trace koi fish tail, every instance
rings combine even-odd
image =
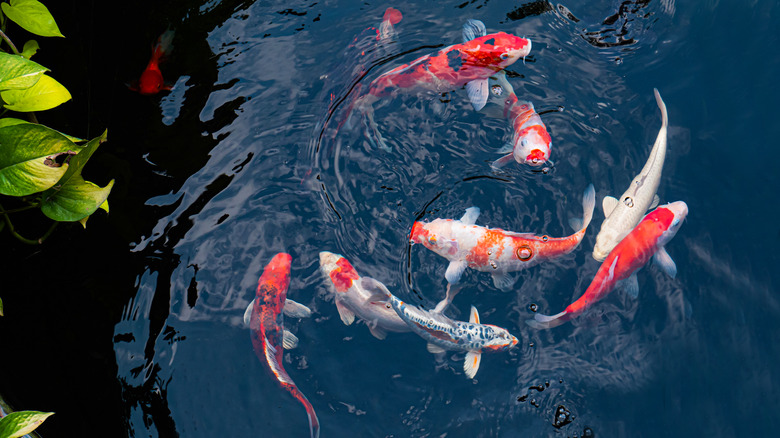
[[[319,438],[320,431],[320,427],[317,415],[313,407],[306,397],[302,393],[298,392],[299,396],[295,396],[303,405],[306,411],[308,418],[309,425],[311,438]]]
[[[593,213],[595,206],[595,190],[593,184],[589,184],[583,195],[583,217],[570,220],[570,225],[577,231],[584,231],[589,225],[593,217]]]
[[[662,129],[666,129],[668,125],[668,119],[667,110],[665,104],[660,95],[659,91],[654,87],[654,95],[658,106],[661,112],[662,118]]]
[[[526,320],[526,324],[533,328],[541,330],[542,329],[547,329],[555,327],[561,325],[571,319],[571,313],[564,311],[552,316],[540,314],[536,314],[533,319]]]
[[[173,48],[173,44],[172,44],[175,32],[175,30],[169,29],[159,36],[157,43],[154,48],[153,57],[159,60],[164,59],[165,56],[171,52]]]

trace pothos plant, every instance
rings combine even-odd
[[[9,0],[0,2],[0,204],[0,233],[5,227],[16,239],[29,244],[41,244],[52,232],[59,222],[79,222],[85,227],[88,218],[99,209],[109,211],[107,199],[113,185],[113,179],[103,188],[83,179],[81,172],[89,158],[107,137],[107,132],[89,141],[65,134],[38,123],[35,112],[48,110],[72,99],[67,89],[47,73],[49,69],[31,60],[40,47],[36,40],[26,41],[20,51],[9,36],[8,26],[12,22],[32,34],[44,37],[64,37],[47,8],[38,0]],[[28,210],[38,210],[54,222],[39,238],[24,238],[13,225],[12,216]],[[2,300],[0,302],[0,317],[3,313]]]

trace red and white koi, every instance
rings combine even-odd
[[[249,320],[252,341],[256,354],[260,360],[269,370],[277,380],[280,386],[286,390],[304,406],[308,416],[311,438],[319,438],[319,422],[313,407],[303,393],[301,392],[283,367],[283,344],[290,344],[290,338],[284,334],[283,321],[283,310],[285,306],[286,295],[290,280],[291,255],[284,253],[278,253],[268,264],[259,280],[255,299],[251,305],[252,309]]]
[[[379,339],[384,339],[388,332],[408,332],[412,330],[394,311],[383,304],[369,301],[370,291],[376,289],[378,281],[369,277],[361,277],[347,259],[340,255],[324,251],[319,253],[320,263],[320,270],[325,277],[329,289],[333,295],[338,312],[343,323],[349,325],[353,323],[356,316],[364,321],[372,334]]]
[[[513,160],[521,164],[527,164],[531,166],[541,166],[549,160],[552,143],[551,137],[544,123],[531,102],[527,101],[520,101],[516,95],[512,86],[506,79],[506,73],[503,70],[490,78],[491,83],[496,82],[491,87],[491,92],[495,86],[501,87],[502,93],[507,95],[504,101],[504,116],[509,119],[514,132],[512,142],[499,152],[508,154],[492,163],[492,167],[499,168],[505,166]]]
[[[464,26],[463,35],[464,42],[447,47],[429,55],[424,56],[383,74],[370,83],[367,93],[356,101],[355,105],[364,112],[381,148],[388,149],[377,127],[373,117],[373,103],[398,92],[430,91],[437,93],[447,92],[465,85],[471,104],[478,110],[484,107],[489,95],[488,78],[531,52],[531,40],[502,32],[487,34],[484,24],[477,20],[468,20]]]
[[[480,323],[477,310],[472,305],[469,322],[457,321],[451,319],[439,312],[427,311],[405,303],[389,292],[385,287],[379,283],[372,286],[373,293],[369,300],[373,302],[384,303],[392,308],[402,320],[406,322],[413,331],[427,341],[428,351],[435,354],[450,350],[467,352],[464,363],[464,372],[469,379],[474,378],[479,368],[482,352],[495,352],[506,351],[518,344],[518,340],[505,329],[494,325]]]
[[[449,284],[456,284],[467,267],[483,272],[491,273],[494,284],[498,289],[507,290],[515,283],[515,278],[509,273],[533,266],[543,261],[553,259],[573,251],[580,243],[591,220],[595,203],[595,191],[591,183],[583,194],[583,218],[572,223],[578,231],[568,237],[556,238],[545,235],[537,236],[532,233],[518,233],[495,228],[490,228],[474,225],[480,213],[477,207],[470,207],[460,220],[446,219],[436,219],[428,223],[414,222],[410,236],[411,243],[421,243],[427,248],[450,260],[445,276]]]
[[[635,273],[652,257],[658,266],[671,277],[675,277],[677,270],[676,266],[664,247],[676,234],[688,212],[688,206],[682,201],[676,201],[659,207],[647,214],[633,230],[614,247],[600,266],[593,280],[582,296],[570,305],[562,312],[552,316],[537,314],[534,319],[526,322],[531,326],[537,328],[550,328],[562,324],[583,312],[590,306],[604,297],[618,285],[624,288],[630,296],[637,297],[639,288]]]

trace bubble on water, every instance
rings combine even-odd
[[[560,428],[572,422],[574,417],[573,417],[568,409],[563,405],[559,405],[556,410],[555,415],[553,419],[552,425],[556,428]]]

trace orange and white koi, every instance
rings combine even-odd
[[[527,164],[531,166],[541,166],[549,160],[552,143],[551,137],[544,123],[531,102],[527,101],[520,101],[516,95],[511,85],[506,79],[506,73],[502,71],[490,78],[491,82],[495,81],[502,89],[507,95],[504,102],[504,114],[510,121],[514,132],[512,142],[499,152],[509,152],[504,156],[496,161],[491,165],[496,168],[502,167],[514,160],[521,164]]]
[[[578,315],[612,291],[620,282],[630,296],[637,297],[639,288],[635,273],[652,257],[658,266],[671,277],[675,277],[677,270],[676,265],[665,249],[665,245],[675,236],[688,212],[688,206],[682,201],[677,201],[659,207],[647,214],[633,230],[614,247],[600,266],[593,280],[582,296],[570,305],[562,312],[552,316],[538,314],[531,320],[526,321],[530,326],[543,329],[558,326]]]
[[[450,46],[401,66],[383,74],[370,83],[367,93],[356,101],[355,105],[363,110],[381,148],[389,149],[379,132],[373,117],[373,103],[398,92],[431,91],[437,93],[447,92],[465,85],[470,102],[478,110],[484,107],[489,95],[488,78],[531,52],[531,40],[502,32],[487,34],[484,24],[477,20],[468,20],[463,29],[463,43]]]
[[[284,253],[278,253],[268,264],[259,280],[255,299],[251,305],[252,309],[249,319],[249,324],[253,346],[257,356],[277,380],[280,386],[286,390],[303,405],[308,416],[311,438],[319,438],[319,422],[313,407],[306,397],[299,389],[283,367],[283,344],[290,344],[290,337],[284,333],[283,322],[283,310],[285,306],[286,295],[290,280],[291,255]]]
[[[146,67],[138,81],[134,81],[129,87],[131,90],[136,91],[144,95],[153,95],[163,90],[171,90],[172,87],[165,84],[159,65],[170,52],[173,48],[172,42],[174,37],[174,31],[170,29],[164,32],[158,39],[157,43],[153,49],[152,55]]]
[[[377,288],[376,283],[382,284],[370,277],[361,277],[347,259],[340,255],[325,251],[319,253],[320,263],[320,270],[325,277],[328,288],[333,294],[336,306],[341,319],[344,324],[349,325],[353,323],[356,316],[364,321],[372,334],[379,339],[384,339],[388,332],[408,332],[412,330],[393,310],[382,304],[372,302],[368,299],[372,293],[368,291]]]
[[[436,311],[427,311],[405,303],[393,295],[379,282],[373,285],[370,301],[385,304],[391,307],[401,319],[405,321],[413,331],[427,341],[428,351],[435,354],[450,350],[467,352],[464,363],[464,372],[469,379],[474,378],[479,368],[481,360],[481,353],[505,351],[515,346],[518,342],[517,338],[509,333],[506,329],[493,325],[481,324],[477,310],[472,305],[469,322],[455,321]]]
[[[414,222],[410,236],[411,243],[421,243],[427,248],[451,261],[444,276],[449,284],[456,284],[467,267],[491,274],[496,287],[503,290],[511,288],[516,279],[508,273],[527,268],[546,260],[553,259],[573,251],[580,243],[591,220],[595,202],[595,191],[591,183],[583,194],[583,218],[572,223],[578,231],[568,237],[556,238],[545,235],[537,236],[532,233],[518,233],[495,228],[490,228],[474,225],[480,210],[476,207],[469,208],[460,220],[444,219],[436,219],[428,223],[422,222]]]

